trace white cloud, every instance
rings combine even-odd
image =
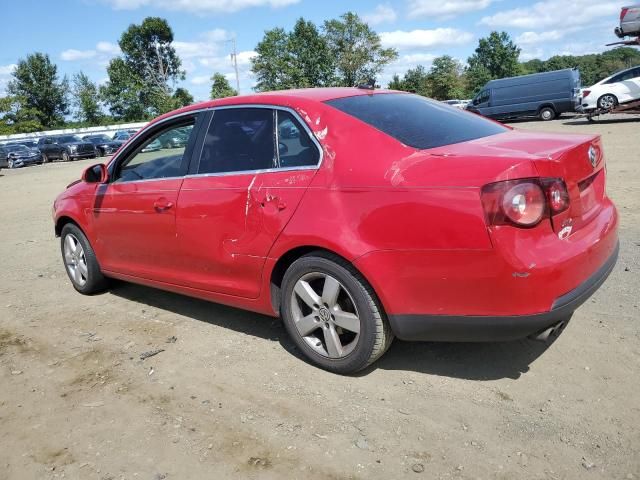
[[[545,0],[528,7],[523,7],[499,12],[493,15],[484,17],[480,20],[480,24],[492,27],[510,27],[526,29],[557,27],[565,28],[575,26],[585,25],[595,20],[599,21],[603,18],[610,18],[613,26],[621,8],[629,0],[565,0],[560,3],[554,0]]]
[[[10,64],[6,65],[0,65],[0,96],[4,96],[7,85],[10,79],[10,76],[13,72],[17,66],[16,64]]]
[[[191,78],[190,82],[195,85],[202,85],[211,82],[211,76],[203,75],[198,75],[200,76],[195,76]]]
[[[540,32],[536,32],[530,31],[524,32],[515,39],[516,44],[521,45],[533,45],[547,42],[560,40],[565,35],[566,31],[556,30],[550,30],[552,31]]]
[[[96,50],[86,50],[68,49],[61,52],[61,59],[65,61],[74,61],[90,59],[96,56]]]
[[[96,51],[113,56],[120,55],[121,51],[118,45],[110,42],[105,41],[101,41],[96,44]]]
[[[387,4],[381,4],[377,5],[373,12],[368,13],[363,15],[362,18],[365,22],[373,26],[383,23],[393,23],[397,18],[397,14],[393,8]]]
[[[17,64],[10,64],[6,65],[0,65],[0,76],[7,75],[11,75],[16,68],[17,68]]]
[[[215,55],[219,51],[219,46],[215,44],[204,42],[191,42],[175,41],[172,43],[179,57],[188,59],[191,58]]]
[[[532,50],[524,50],[520,53],[519,58],[520,61],[528,61],[534,59],[542,59],[544,54],[544,50],[541,48],[536,48]]]
[[[420,17],[425,17],[448,18],[459,15],[485,9],[497,0],[410,0],[408,7],[408,15],[413,18]]]
[[[103,2],[111,5],[114,9],[121,10],[132,10],[143,7],[157,8],[176,11],[185,11],[202,14],[211,13],[230,13],[249,8],[266,6],[273,8],[285,7],[299,2],[301,0],[103,0]]]
[[[435,46],[448,45],[460,45],[470,42],[473,38],[471,33],[452,28],[439,28],[431,30],[421,30],[384,32],[380,33],[380,37],[383,44],[388,47],[405,48],[427,48]]]

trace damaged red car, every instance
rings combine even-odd
[[[583,302],[604,282],[616,262],[618,250],[618,214],[605,189],[605,157],[599,136],[523,132],[425,98],[401,92],[352,88],[335,88],[273,92],[206,102],[166,114],[150,123],[118,151],[108,164],[90,167],[54,201],[53,215],[64,264],[73,286],[81,293],[92,294],[107,288],[110,277],[147,285],[282,318],[295,345],[311,362],[332,372],[349,373],[362,369],[383,355],[395,336],[403,340],[454,341],[490,341],[549,336],[559,331]],[[178,147],[147,148],[160,137],[179,133],[186,141]]]

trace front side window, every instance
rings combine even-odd
[[[383,93],[385,94],[361,95],[330,100],[325,103],[364,122],[404,144],[417,149],[428,149],[472,140],[509,131],[506,127],[471,113],[445,106],[440,103],[416,95],[401,93]]]
[[[268,169],[276,167],[276,157],[274,127],[274,111],[267,108],[231,108],[215,110],[214,114],[206,134],[198,169],[198,174],[217,173],[242,172]]]
[[[278,165],[281,168],[313,166],[318,164],[319,160],[319,152],[316,146],[311,139],[306,131],[295,116],[289,112],[277,109],[278,155],[279,160]]]
[[[176,148],[170,148],[162,143],[159,138],[164,135],[170,135],[177,131],[190,137],[195,123],[195,118],[191,117],[182,120],[179,124],[157,131],[146,139],[117,167],[114,182],[123,182],[156,179],[175,177],[183,175],[186,159],[184,158],[187,142]]]

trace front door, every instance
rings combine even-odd
[[[167,121],[145,133],[118,156],[110,170],[109,183],[100,186],[94,203],[93,216],[97,252],[104,270],[172,283],[176,281],[177,246],[175,224],[178,193],[188,167],[194,139],[190,139],[190,143],[174,148],[164,148],[157,139],[161,135],[175,129],[187,132],[190,137],[196,121],[196,116],[182,116],[175,120]]]
[[[320,159],[319,149],[294,113],[282,108],[239,108],[222,108],[215,111],[205,136],[201,155],[191,175],[187,176],[180,191],[177,214],[177,232],[183,267],[190,286],[220,293],[256,299],[260,292],[262,270],[267,255],[275,240],[291,217],[315,173]]]

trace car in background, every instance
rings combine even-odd
[[[113,140],[108,136],[104,134],[99,134],[97,135],[87,135],[82,137],[85,142],[90,142],[94,145],[96,149],[96,153],[98,157],[114,154],[122,145],[125,141]]]
[[[466,109],[466,108],[469,104],[472,101],[470,100],[449,99],[451,100],[444,100],[443,103],[447,104],[454,107],[461,109]]]
[[[97,154],[93,143],[84,141],[75,135],[68,134],[66,135],[58,135],[41,137],[38,142],[38,147],[42,155],[43,161],[46,163],[56,159],[64,161],[74,160],[88,158],[95,158]]]
[[[37,140],[30,139],[26,139],[24,140],[17,140],[7,143],[7,145],[23,145],[39,153],[38,144]]]
[[[142,152],[151,152],[161,150],[163,146],[159,139],[155,138],[154,141],[148,144],[143,148]],[[134,133],[127,131],[119,131],[115,134],[113,139],[118,141],[127,142],[134,137]]]
[[[26,146],[21,144],[17,144],[9,143],[11,144],[0,145],[0,166],[12,169],[30,165],[43,163],[42,157],[39,151],[38,152],[34,151]]]
[[[600,136],[520,131],[417,95],[367,88],[322,88],[264,93],[216,100],[170,112],[147,125],[107,163],[90,166],[54,200],[53,211],[54,232],[60,239],[61,259],[74,288],[85,295],[106,289],[110,277],[219,302],[282,319],[298,351],[313,363],[332,372],[349,373],[363,369],[385,353],[394,337],[417,341],[489,341],[552,337],[562,330],[576,309],[600,287],[615,265],[618,253],[618,212],[606,192],[605,156]],[[152,155],[140,154],[161,135],[175,129],[189,129],[188,145],[182,149],[164,149]],[[300,136],[280,140],[288,146],[283,150],[273,139],[292,123]]]
[[[566,112],[574,112],[580,88],[580,72],[576,69],[559,70],[493,80],[489,81],[480,91],[466,110],[497,120],[507,120],[531,117],[536,117],[544,121],[549,121]]]
[[[620,38],[624,38],[626,36],[640,36],[640,3],[635,5],[627,6],[621,8],[620,17],[620,25],[614,29],[614,33]]]
[[[177,129],[166,133],[157,138],[161,144],[162,148],[178,148],[186,146],[188,139],[188,135],[182,130]]]
[[[587,88],[581,90],[578,100],[578,106],[577,110],[584,112],[588,112],[596,110],[610,110],[618,105],[638,100],[640,100],[640,66],[636,66],[616,73]]]

